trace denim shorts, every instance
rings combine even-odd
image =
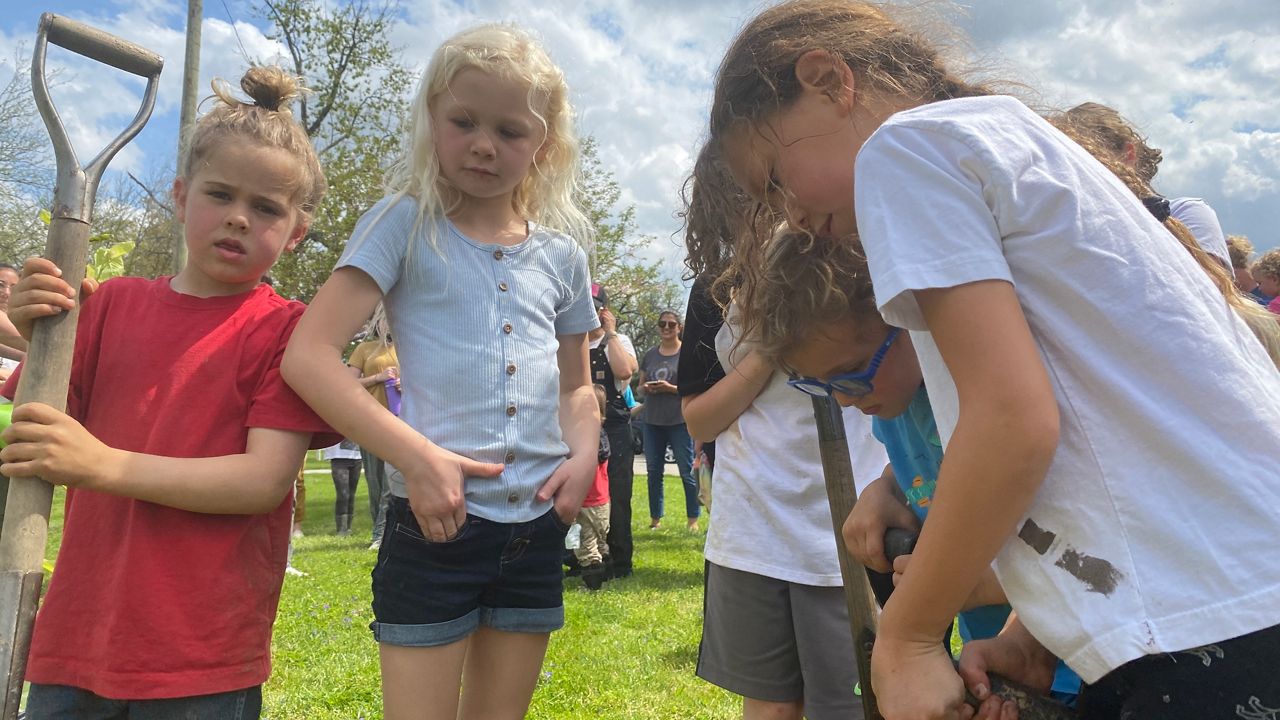
[[[446,645],[465,638],[481,625],[508,632],[549,633],[564,625],[562,562],[567,527],[552,509],[534,520],[521,523],[499,523],[469,514],[457,535],[448,541],[432,542],[424,536],[406,499],[392,496],[387,512],[387,527],[372,576],[374,622],[369,626],[378,642],[396,646],[423,647]]]
[[[260,717],[262,702],[261,686],[218,694],[180,698],[130,701],[106,699],[86,690],[68,686],[31,684],[25,710],[27,720],[55,720],[66,718],[82,720],[164,720],[179,718],[194,720],[255,720]]]

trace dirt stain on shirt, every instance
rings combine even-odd
[[[1083,583],[1088,591],[1110,596],[1125,576],[1108,561],[1082,553],[1068,544],[1063,550],[1055,565]],[[1056,534],[1039,526],[1029,517],[1019,531],[1018,537],[1039,554],[1046,555],[1057,538]]]

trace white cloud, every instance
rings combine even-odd
[[[1218,209],[1227,231],[1248,233],[1260,248],[1280,244],[1273,214],[1280,205],[1280,96],[1274,79],[1280,72],[1280,6],[1272,0],[1169,0],[1159,3],[1117,3],[1110,0],[972,0],[961,19],[979,53],[996,58],[997,76],[1026,81],[1049,106],[1063,107],[1090,99],[1112,105],[1134,121],[1165,154],[1156,186],[1166,194],[1203,196]],[[567,75],[583,131],[597,138],[600,160],[619,182],[624,203],[636,206],[639,230],[657,239],[644,249],[646,256],[666,258],[677,277],[680,252],[669,239],[678,229],[678,193],[704,131],[714,71],[733,34],[761,5],[755,0],[591,0],[534,4],[512,0],[403,0],[404,20],[392,31],[408,65],[421,69],[440,40],[477,22],[514,21],[538,34]],[[184,12],[170,0],[119,0],[106,8],[89,0],[50,0],[49,5],[77,8],[73,15],[161,52],[168,60],[157,114],[176,114],[181,77]],[[68,61],[59,100],[74,109],[77,143],[99,144],[127,121],[140,97],[141,83],[107,69]],[[206,3],[201,93],[214,75],[236,81],[244,69],[244,57],[271,58],[280,51],[249,19],[246,2],[229,3],[238,23],[230,24],[220,4]],[[173,142],[153,137],[129,148],[114,164],[122,168],[154,167]],[[35,13],[30,11],[19,21],[0,21],[0,65],[33,34]],[[152,132],[172,132],[173,121],[153,123]]]

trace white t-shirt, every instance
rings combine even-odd
[[[996,570],[1012,604],[1032,634],[1090,683],[1137,656],[1200,646],[1280,624],[1280,481],[1280,376],[1262,348],[1192,259],[1113,174],[1020,103],[1004,96],[938,102],[894,115],[869,138],[856,160],[856,216],[885,320],[911,330],[944,443],[954,431],[958,415],[956,388],[925,325],[912,291],[993,279],[1012,282],[1048,371],[1060,408],[1060,443],[1050,469],[1019,529],[996,557]]]
[[[1226,268],[1231,268],[1231,262],[1225,237],[1216,213],[1203,199],[1189,198],[1168,198],[1171,216],[1184,224],[1202,249],[1220,260]]]
[[[796,583],[817,586],[840,586],[842,582],[818,444],[812,402],[808,396],[788,386],[784,374],[775,372],[765,388],[736,420],[716,438],[716,461],[714,469],[714,505],[704,550],[706,559],[717,565]],[[846,409],[843,414],[857,492],[879,476],[888,462],[883,446],[871,435],[871,420],[855,409]],[[715,337],[716,356],[728,374],[748,350],[741,347],[733,354],[736,309],[731,306],[729,315]]]

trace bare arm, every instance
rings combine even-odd
[[[1058,441],[1058,408],[1048,376],[1012,286],[1003,281],[984,281],[951,288],[916,292],[916,296],[935,341],[956,383],[961,413],[940,470],[935,497],[912,560],[912,572],[906,573],[882,619],[880,636],[930,642],[940,637],[1027,509],[1046,474]]]
[[[634,354],[628,351],[618,338],[616,330],[617,322],[615,317],[610,309],[604,307],[598,315],[605,333],[602,343],[605,347],[609,364],[617,382],[626,383],[638,369],[638,362]]]
[[[538,491],[537,498],[544,501],[554,497],[556,510],[562,520],[569,522],[577,513],[594,477],[597,462],[601,419],[595,394],[591,384],[587,338],[585,334],[558,336],[557,360],[560,371],[560,393],[559,422],[563,438],[569,449],[569,456]]]
[[[935,496],[909,567],[883,611],[871,662],[873,684],[885,715],[963,717],[964,686],[939,640],[1025,512],[1045,476],[1057,444],[1059,412],[1047,372],[1011,284],[990,279],[949,288],[915,292],[915,297],[958,391],[959,417],[940,469]]]
[[[362,385],[342,361],[342,352],[349,339],[367,319],[382,296],[376,282],[361,270],[346,267],[337,269],[320,290],[298,324],[287,347],[281,369],[284,378],[311,407],[336,430],[400,470],[404,476],[411,506],[425,534],[436,542],[453,537],[465,519],[463,477],[492,477],[500,474],[503,466],[477,462],[442,449],[383,407]]]
[[[704,393],[682,396],[682,412],[690,435],[695,439],[707,442],[712,441],[735,421],[740,414],[747,409],[765,387],[773,373],[773,369],[754,349],[736,366]]]
[[[7,477],[40,477],[52,483],[139,499],[192,512],[224,514],[261,514],[277,508],[292,486],[305,455],[310,434],[262,428],[250,428],[245,453],[207,458],[175,458],[124,451],[106,446],[72,418],[42,403],[27,403],[13,410],[13,425],[3,433],[8,445],[0,454],[5,463],[0,468]]]

